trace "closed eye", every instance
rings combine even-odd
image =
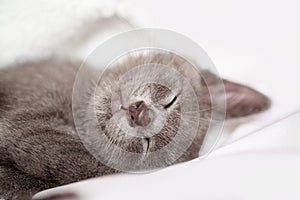
[[[164,106],[164,109],[166,109],[173,105],[176,100],[177,100],[177,96],[175,96],[172,100],[171,102]]]

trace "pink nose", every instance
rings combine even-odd
[[[137,101],[139,102],[132,103],[129,107],[128,112],[132,121],[137,125],[142,126],[147,126],[150,122],[151,120],[149,114],[149,110],[146,104],[142,101]]]

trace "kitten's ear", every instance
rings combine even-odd
[[[210,91],[212,88],[215,92],[215,98],[221,97],[221,95],[224,95],[224,91],[220,86],[222,82],[225,90],[226,110],[226,118],[240,117],[244,116],[249,115],[263,111],[270,107],[271,102],[268,97],[257,91],[247,86],[219,78],[215,75],[209,72],[205,72],[204,77],[203,75],[202,81],[204,100],[210,103],[211,99]]]

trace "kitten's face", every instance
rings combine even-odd
[[[151,53],[135,56],[129,56],[118,63],[114,63],[109,70],[105,70],[93,91],[93,99],[89,107],[91,111],[89,116],[84,119],[83,139],[87,147],[92,154],[111,167],[122,171],[126,170],[133,171],[166,166],[178,162],[189,160],[197,157],[213,117],[214,124],[219,123],[218,127],[222,127],[222,123],[225,117],[239,117],[253,114],[268,108],[270,104],[269,98],[249,87],[226,80],[221,79],[208,71],[199,71],[183,58],[171,53]]]
[[[99,82],[95,95],[95,106],[98,123],[102,133],[109,139],[110,145],[115,145],[128,152],[143,154],[143,158],[168,146],[174,140],[175,136],[184,131],[186,135],[180,137],[190,138],[179,143],[177,138],[176,145],[178,149],[172,149],[163,154],[166,158],[160,157],[160,162],[167,163],[168,159],[173,157],[175,161],[189,146],[197,134],[199,127],[197,123],[200,119],[199,112],[200,103],[197,95],[188,77],[184,76],[184,69],[178,64],[179,60],[169,55],[162,60],[156,55],[145,62],[145,58],[137,57],[133,60],[120,63],[114,70],[107,71],[103,76],[103,80]],[[198,85],[200,85],[200,76],[198,76]],[[185,68],[184,62],[180,62]],[[202,126],[207,128],[206,124]],[[208,119],[204,122],[208,123]],[[159,66],[162,64],[166,66]],[[203,116],[208,117],[208,115]]]
[[[146,153],[155,151],[163,147],[171,141],[178,131],[178,127],[180,122],[180,105],[177,98],[181,94],[175,94],[168,88],[162,85],[154,83],[137,86],[133,93],[128,96],[124,97],[122,91],[116,94],[113,94],[114,98],[112,98],[111,105],[109,105],[110,109],[104,111],[111,117],[105,121],[101,120],[99,122],[103,128],[104,133],[117,145],[119,145],[127,151],[138,153]]]

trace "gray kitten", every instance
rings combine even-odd
[[[30,199],[34,193],[49,188],[94,177],[118,173],[119,171],[100,162],[84,146],[75,127],[72,110],[72,91],[75,78],[79,68],[79,63],[74,63],[48,60],[40,62],[28,63],[0,70],[0,199],[8,199],[23,200]],[[206,71],[202,73],[209,77],[204,80],[200,74],[185,66],[190,64],[182,58],[170,53],[155,53],[145,55],[131,56],[120,63],[106,73],[102,82],[93,78],[92,68],[86,77],[90,79],[88,84],[97,86],[95,93],[96,99],[88,90],[82,94],[82,106],[77,107],[73,106],[74,112],[82,115],[83,127],[88,126],[89,116],[89,108],[94,108],[96,113],[97,128],[114,144],[127,151],[144,155],[140,159],[170,143],[178,131],[182,107],[178,100],[187,101],[183,93],[175,93],[165,86],[156,83],[141,85],[137,80],[133,86],[138,88],[125,99],[117,84],[124,73],[139,65],[153,63],[167,65],[181,73],[189,82],[194,89],[199,100],[197,103],[201,112],[201,122],[196,135],[189,147],[174,163],[184,162],[197,157],[209,125],[212,109],[216,109],[212,105],[208,86],[219,87],[217,83],[218,77]],[[241,117],[262,111],[269,107],[270,101],[266,96],[246,86],[223,80],[227,103],[226,117]],[[146,130],[149,126],[161,124],[162,128],[158,134],[152,136],[134,137],[128,137],[120,128],[120,124],[130,130]],[[165,166],[172,164],[167,160],[175,154],[172,150],[163,156],[159,162],[164,162]],[[107,152],[107,156],[118,157],[116,153]],[[142,75],[146,77],[149,73],[145,71]],[[196,89],[202,83],[202,90]],[[147,166],[154,162],[148,162]]]

